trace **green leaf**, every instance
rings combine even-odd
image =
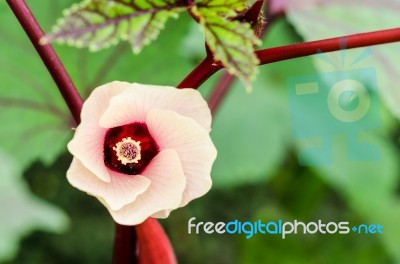
[[[0,131],[0,148],[9,153],[16,160],[21,168],[25,168],[38,159],[48,164],[54,161],[58,154],[66,150],[66,143],[71,134],[72,120],[58,91],[35,51],[18,23],[6,6],[0,6],[0,23],[11,25],[0,29],[0,34],[5,41],[0,41],[0,50],[4,51],[0,64],[0,121],[2,125]]]
[[[56,41],[79,47],[88,47],[92,50],[98,50],[115,44],[121,40],[130,41],[135,53],[140,52],[143,46],[148,44],[157,37],[169,17],[175,17],[190,4],[175,0],[136,0],[132,1],[126,0],[86,0],[79,4],[73,5],[70,9],[66,10],[64,16],[53,29],[51,34],[42,39],[42,43]],[[189,10],[198,20],[205,32],[206,42],[216,58],[233,74],[239,77],[249,89],[250,83],[257,73],[258,60],[254,53],[254,45],[260,43],[251,28],[250,24],[230,19],[244,10],[248,1],[238,0],[223,1],[219,0],[197,1]]]
[[[326,138],[321,140],[328,140],[332,147],[333,161],[331,165],[327,166],[316,167],[315,169],[320,177],[331,186],[337,190],[352,209],[359,214],[369,223],[381,224],[384,228],[384,234],[380,236],[392,256],[399,260],[398,245],[400,233],[398,226],[400,219],[400,208],[395,190],[398,182],[398,177],[400,170],[398,162],[399,150],[394,147],[389,137],[382,137],[381,135],[368,131],[360,132],[357,136],[359,142],[356,146],[353,140],[349,136],[352,132],[341,131],[341,133],[331,138]],[[335,125],[327,121],[323,111],[317,106],[304,105],[295,109],[303,117],[302,124],[311,131],[318,131],[318,135],[331,135],[331,131],[337,131]],[[374,146],[379,153],[378,159],[374,160],[352,160],[348,159],[350,150],[358,156],[371,153],[370,151],[366,152],[362,145],[364,142]],[[322,155],[315,152],[309,152],[304,158],[311,160],[317,164],[321,164],[325,162],[326,155]],[[304,148],[299,145],[298,149]]]
[[[121,40],[130,42],[135,53],[139,53],[143,47],[158,37],[159,33],[163,28],[169,17],[176,17],[179,10],[185,5],[176,0],[86,0],[81,3],[73,5],[72,7],[64,12],[64,16],[53,29],[51,34],[47,35],[42,42],[56,41],[79,47],[89,47],[91,50],[96,51],[114,44]]]
[[[386,131],[382,131],[385,136],[368,133],[364,135],[364,139],[374,144],[380,151],[380,159],[372,162],[349,162],[339,158],[332,168],[319,168],[320,175],[346,197],[353,209],[358,212],[370,222],[383,224],[385,230],[381,238],[387,249],[396,260],[400,262],[400,253],[398,249],[400,230],[397,225],[400,220],[400,207],[395,188],[398,183],[399,167],[397,158],[400,154],[398,149],[394,149],[390,134]],[[388,0],[380,1],[326,1],[308,0],[300,2],[291,0],[288,4],[288,16],[293,25],[306,41],[398,27],[400,20],[398,14],[400,7],[400,2]],[[350,73],[349,79],[369,81],[371,76],[360,76],[359,72],[368,67],[374,69],[377,80],[379,94],[386,106],[396,117],[400,119],[400,92],[398,88],[398,77],[400,73],[399,60],[400,62],[399,43],[375,46],[368,49],[346,50],[343,42],[344,51],[315,57],[314,62],[317,68],[321,72],[344,70]],[[319,128],[327,126],[326,122],[318,123],[315,108],[313,112],[304,113],[305,120],[309,118],[315,120],[312,125]],[[345,142],[339,140],[335,145],[337,150],[342,152],[346,146]],[[382,105],[377,114],[385,113],[386,109]],[[317,160],[322,157],[315,156],[311,158]],[[391,119],[386,115],[384,121]],[[387,128],[386,124],[381,128]]]
[[[385,0],[377,2],[373,1],[362,1],[358,0],[346,2],[347,1],[325,1],[322,3],[316,0],[308,0],[300,2],[292,0],[288,2],[288,16],[293,25],[300,34],[308,41],[378,30],[393,28],[397,28],[400,23],[400,16],[398,15],[400,8],[400,1]],[[347,50],[343,51],[344,59],[343,66],[341,56],[332,57],[328,56],[329,59],[338,66],[333,67],[320,59],[316,58],[315,63],[318,69],[323,71],[332,70],[338,67],[342,67],[348,69],[354,69],[364,67],[374,67],[377,72],[380,94],[392,112],[400,119],[400,107],[398,107],[400,99],[400,89],[397,89],[398,85],[398,77],[400,74],[400,68],[398,64],[400,60],[400,43],[395,43],[370,47],[371,55],[358,58],[367,49]]]
[[[210,14],[217,16],[232,17],[238,14],[239,12],[244,11],[249,1],[245,0],[199,0],[201,1],[197,1],[196,5],[200,13],[203,14],[207,13]]]
[[[218,155],[213,167],[212,173],[214,186],[221,188],[235,187],[246,184],[256,184],[270,180],[278,170],[286,156],[292,142],[290,130],[290,120],[287,99],[285,93],[287,79],[292,75],[302,74],[312,64],[305,58],[268,65],[260,68],[260,74],[254,82],[254,89],[252,93],[247,93],[236,84],[229,91],[213,119],[213,129],[211,133],[212,138],[218,150]],[[271,28],[264,42],[267,45],[275,46],[298,41],[292,34],[290,25],[284,21],[278,21]]]
[[[205,33],[205,39],[208,46],[214,55],[215,59],[220,60],[230,73],[240,78],[247,88],[251,87],[250,81],[254,79],[258,72],[257,65],[260,63],[254,53],[254,45],[260,44],[260,40],[256,36],[249,23],[240,22],[236,20],[228,20],[228,18],[238,14],[238,12],[244,10],[246,1],[229,1],[212,0],[200,2],[197,6],[192,8],[191,11],[199,20],[201,26]]]
[[[0,151],[0,176],[2,179],[0,182],[0,207],[2,211],[0,222],[0,260],[10,260],[17,254],[19,241],[30,233],[35,230],[42,230],[56,233],[60,233],[66,230],[69,221],[67,216],[59,209],[53,206],[31,194],[28,187],[21,176],[21,172],[17,163],[9,156]]]
[[[267,81],[259,79],[254,82],[255,89],[252,93],[248,93],[236,85],[232,87],[232,91],[227,95],[226,100],[219,110],[213,121],[213,128],[211,135],[218,151],[218,156],[213,167],[213,176],[214,186],[219,187],[232,187],[244,184],[253,184],[259,182],[266,182],[273,174],[280,165],[285,156],[290,140],[290,130],[289,117],[286,109],[285,95],[281,92],[274,91],[265,85]]]

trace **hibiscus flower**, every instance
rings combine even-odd
[[[123,225],[137,225],[149,217],[166,218],[172,210],[186,205],[192,200],[201,196],[208,192],[212,184],[210,173],[217,152],[210,138],[211,115],[207,104],[198,91],[191,89],[179,89],[172,87],[120,82],[111,82],[95,89],[83,105],[80,124],[76,129],[73,139],[68,143],[68,149],[74,157],[67,174],[67,179],[74,187],[98,198],[108,210],[116,222]]]

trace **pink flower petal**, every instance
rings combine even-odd
[[[202,127],[197,124],[194,120],[177,114],[171,111],[154,109],[148,113],[147,120],[147,124],[150,132],[157,142],[161,150],[164,149],[173,149],[177,151],[187,181],[185,190],[182,201],[180,206],[184,206],[190,201],[203,195],[210,189],[212,184],[210,176],[212,165],[216,157],[217,152],[211,140],[208,132]]]
[[[117,210],[130,203],[136,199],[138,195],[142,194],[149,188],[151,181],[146,177],[138,175],[132,176],[114,172],[111,173],[111,182],[108,183],[101,180],[84,166],[77,158],[74,158],[68,171],[67,172],[67,178],[71,185],[82,191],[84,191],[92,195],[97,197],[108,206],[114,210]]]
[[[103,144],[104,136],[105,138],[106,129],[100,128],[95,124],[91,123],[83,123],[79,125],[75,132],[74,138],[67,145],[69,152],[82,162],[85,166],[88,169],[100,179],[105,182],[110,182],[111,178],[107,169],[104,163]]]
[[[112,98],[110,102],[109,106],[100,119],[100,124],[102,127],[109,128],[131,123],[134,121],[145,121],[148,111],[154,108],[170,110],[193,119],[208,132],[211,124],[211,114],[207,104],[198,91],[193,89],[177,89],[172,87],[135,84],[131,85],[131,89],[125,91],[119,95]]]
[[[103,85],[98,87],[94,89],[89,97],[84,103],[81,113],[81,118],[82,122],[93,122],[98,124],[98,121],[102,115],[109,105],[110,99],[119,94],[125,91],[130,89],[131,84],[127,82],[114,81]]]
[[[107,107],[110,100],[115,95],[120,93],[129,87],[130,83],[118,82],[112,82],[105,85],[101,86],[94,90],[88,99],[84,103],[81,114],[81,123],[77,128],[74,137],[68,144],[68,150],[77,158],[92,172],[103,181],[110,182],[110,176],[104,163],[103,150],[103,142],[105,134],[107,130],[104,128],[100,127],[99,122],[100,117]]]
[[[125,225],[135,225],[143,222],[146,218],[159,211],[167,209],[168,210],[176,209],[180,204],[185,186],[186,182],[179,159],[178,154],[173,150],[167,149],[161,151],[151,162],[142,174],[150,179],[151,183],[148,189],[143,194],[139,195],[135,201],[118,210],[114,210],[108,208],[115,221],[120,224]]]

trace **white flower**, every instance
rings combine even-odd
[[[170,87],[121,82],[112,82],[96,88],[84,104],[81,115],[81,123],[77,128],[74,136],[68,145],[68,150],[75,156],[67,173],[67,179],[73,186],[98,198],[106,207],[116,222],[125,225],[137,225],[149,217],[166,218],[172,210],[186,205],[192,200],[205,194],[211,187],[211,168],[216,156],[216,150],[209,136],[211,117],[209,108],[199,92],[193,89],[178,89]]]

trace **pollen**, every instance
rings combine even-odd
[[[158,145],[151,135],[145,123],[135,122],[134,123],[128,124],[122,126],[110,128],[107,132],[104,139],[104,163],[109,169],[128,175],[137,175],[144,171],[147,166],[158,153],[159,151]]]
[[[123,138],[122,141],[118,142],[112,149],[116,151],[116,155],[119,161],[124,165],[135,163],[138,163],[141,159],[141,150],[140,141],[136,141],[131,138],[132,137],[126,137],[128,138]]]

